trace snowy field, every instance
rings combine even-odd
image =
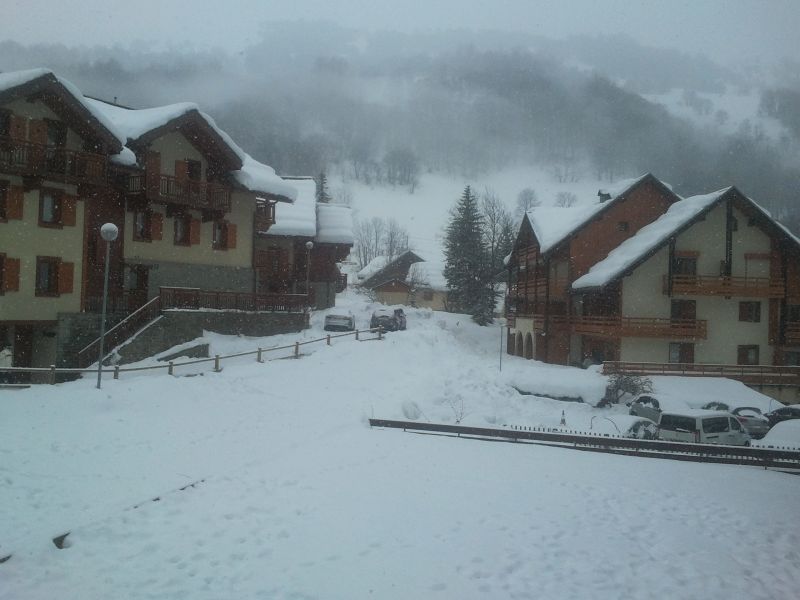
[[[529,445],[487,442],[368,428],[368,417],[401,418],[418,409],[421,419],[472,424],[557,425],[563,409],[570,428],[588,428],[594,415],[623,419],[626,407],[607,409],[520,394],[514,387],[542,393],[602,394],[603,378],[596,372],[541,365],[504,355],[500,373],[500,329],[478,328],[462,316],[410,309],[408,331],[388,334],[386,340],[359,342],[349,338],[305,346],[301,360],[273,360],[262,365],[244,357],[224,364],[224,371],[188,377],[129,375],[94,390],[93,379],[0,394],[0,556],[14,553],[0,568],[0,599],[221,598],[674,598],[791,598],[800,590],[800,529],[794,517],[800,477],[752,468],[624,457]],[[317,313],[308,332],[255,340],[207,335],[213,354],[320,337],[323,313]],[[339,302],[354,313],[359,327],[366,327],[373,307],[349,291]],[[57,550],[50,539],[68,531],[68,548]],[[680,394],[679,386],[657,381],[659,391]],[[735,385],[725,395],[753,402]]]

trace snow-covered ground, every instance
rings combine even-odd
[[[513,387],[550,394],[592,394],[605,383],[597,372],[546,366],[505,355],[500,372],[500,328],[478,328],[464,316],[408,309],[408,331],[388,334],[386,340],[358,342],[351,338],[304,346],[304,358],[257,363],[250,357],[225,362],[223,372],[191,377],[128,374],[95,390],[93,379],[0,394],[0,557],[14,553],[0,568],[0,599],[218,598],[605,598],[692,597],[713,599],[794,597],[800,583],[800,528],[791,517],[800,488],[797,476],[751,468],[594,454],[541,446],[485,442],[368,428],[367,417],[404,418],[418,409],[420,419],[478,424],[557,425],[563,409],[569,427],[587,429],[593,416],[623,418],[626,407],[607,409],[520,394]],[[322,311],[312,318],[311,331],[261,340],[207,335],[213,354],[321,337]],[[364,328],[374,307],[350,291],[338,299]],[[68,548],[57,550],[50,539],[68,531]],[[671,384],[656,382],[656,388],[677,393]]]

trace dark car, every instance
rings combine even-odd
[[[392,309],[378,309],[373,312],[370,322],[370,328],[376,328],[380,327],[385,331],[395,331],[399,328],[399,324]]]
[[[768,420],[771,428],[778,423],[792,419],[796,419],[800,418],[800,405],[792,405],[779,408],[764,415]]]
[[[406,316],[402,308],[398,308],[394,310],[394,315],[397,322],[397,328],[400,330],[406,330],[407,323]]]
[[[769,420],[764,416],[758,408],[752,407],[739,407],[731,411],[731,412],[748,432],[752,438],[757,439],[763,438],[770,428]]]

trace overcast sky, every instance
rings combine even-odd
[[[532,0],[124,0],[0,0],[3,18],[0,22],[0,38],[24,42],[56,42],[72,45],[155,45],[160,49],[172,45],[197,48],[215,46],[234,52],[257,40],[260,25],[267,21],[323,19],[354,27],[375,30],[426,31],[446,29],[491,29],[525,31],[556,38],[582,33],[613,34],[624,33],[648,45],[682,49],[690,53],[700,53],[726,64],[741,60],[765,59],[771,62],[784,57],[800,59],[800,0],[563,0],[549,3]]]

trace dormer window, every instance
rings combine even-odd
[[[202,165],[200,161],[192,160],[187,158],[187,171],[188,179],[195,181],[200,181],[202,178]]]

